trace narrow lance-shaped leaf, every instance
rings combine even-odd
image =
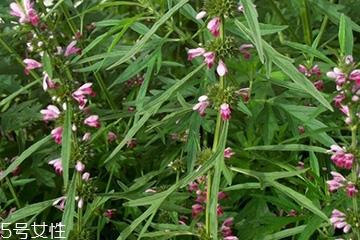
[[[65,207],[62,218],[62,223],[65,227],[64,228],[65,232],[64,235],[65,239],[68,239],[70,232],[73,228],[73,224],[75,212],[75,206],[76,186],[77,174],[75,171],[74,173],[68,189],[66,196],[66,202]]]
[[[262,44],[262,40],[261,35],[260,28],[258,20],[258,15],[253,3],[249,0],[241,0],[242,3],[244,7],[244,14],[250,29],[252,29],[251,34],[252,35],[255,46],[258,52],[259,57],[262,63],[264,63],[265,59],[264,58],[264,52]]]
[[[344,55],[352,55],[353,49],[353,35],[352,30],[351,23],[349,18],[343,14],[341,14],[339,28],[339,37],[338,35],[340,45],[341,53]]]
[[[161,17],[143,37],[134,45],[132,49],[128,52],[117,62],[108,68],[111,69],[128,61],[129,60],[136,54],[141,50],[144,45],[152,36],[157,31],[159,27],[165,23],[173,14],[185,4],[190,0],[182,0],[179,2],[165,14]]]
[[[72,129],[71,123],[72,113],[72,109],[70,104],[67,104],[67,109],[65,112],[64,125],[63,127],[62,142],[61,157],[63,169],[63,179],[65,188],[67,188],[68,181],[69,177],[69,165],[71,154],[72,134],[71,127]]]
[[[170,98],[174,93],[177,90],[184,84],[204,66],[203,64],[199,66],[194,70],[167,90],[159,97],[151,102],[149,104],[145,105],[143,109],[146,109],[146,111],[142,117],[133,126],[128,132],[125,137],[118,146],[114,149],[110,155],[105,161],[105,163],[109,161],[118,154],[118,153],[125,145],[140,129],[153,114],[155,114],[162,104]]]
[[[10,224],[11,224],[18,222],[22,222],[19,220],[22,220],[26,218],[40,213],[46,209],[47,208],[51,206],[54,200],[48,200],[46,201],[29,205],[26,206],[12,213],[4,220],[3,219],[3,223]]]
[[[43,145],[48,142],[51,138],[51,136],[47,136],[34,144],[24,151],[16,160],[12,162],[8,168],[0,175],[0,181],[5,178],[8,174],[12,172],[25,160],[32,154],[36,151]]]

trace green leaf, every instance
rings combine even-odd
[[[301,51],[302,53],[306,53],[310,55],[318,58],[326,62],[331,66],[335,66],[338,65],[320,51],[310,46],[294,42],[286,41],[285,44],[290,47]]]
[[[159,28],[162,25],[179,9],[190,0],[182,0],[179,2],[165,14],[161,17],[143,37],[134,45],[130,51],[125,54],[121,59],[114,64],[107,69],[111,69],[128,61],[129,60],[142,49],[144,45],[155,33]]]
[[[286,229],[273,234],[268,235],[263,238],[263,240],[273,240],[282,239],[293,236],[299,234],[303,232],[306,226],[304,225],[303,225],[295,227]]]
[[[34,144],[25,150],[16,160],[12,162],[8,168],[0,175],[0,181],[4,179],[8,174],[12,172],[25,160],[35,152],[43,145],[48,142],[51,138],[51,136],[47,136]]]
[[[242,3],[244,7],[244,14],[250,29],[252,30],[250,34],[251,35],[255,45],[258,52],[259,57],[262,63],[264,63],[265,59],[264,50],[263,51],[262,41],[259,23],[258,20],[258,15],[253,3],[249,0],[241,0]]]
[[[65,226],[65,231],[64,235],[65,239],[68,239],[70,233],[73,228],[73,224],[75,212],[75,202],[76,190],[77,172],[74,172],[73,176],[68,189],[66,197],[66,202],[65,207],[62,218],[62,222]]]
[[[46,201],[29,205],[26,206],[19,209],[11,214],[4,220],[1,222],[8,224],[12,224],[31,216],[36,215],[42,212],[49,207],[53,205],[52,204],[54,200],[49,200],[47,201]]]
[[[339,26],[339,34],[338,38],[339,38],[340,47],[342,55],[346,56],[347,55],[352,55],[353,50],[353,46],[354,42],[351,24],[351,20],[346,16],[343,14],[341,14]]]
[[[275,181],[269,181],[269,184],[297,202],[298,202],[299,205],[304,207],[306,208],[323,219],[324,220],[329,221],[327,216],[316,206],[315,206],[313,202],[305,196],[290,188]]]
[[[163,103],[169,99],[174,93],[194,75],[203,68],[204,64],[202,64],[179,81],[178,81],[157,98],[142,108],[146,110],[144,110],[143,115],[139,120],[140,121],[136,122],[128,132],[125,137],[120,143],[111,153],[105,161],[105,163],[109,161],[116,156],[119,152],[126,144],[140,129],[147,121],[152,115],[156,113]]]
[[[326,153],[327,151],[327,149],[321,148],[323,147],[304,145],[302,144],[287,144],[285,145],[273,145],[255,146],[246,148],[243,150],[250,151],[254,150],[269,151],[310,151],[322,153]]]
[[[212,175],[212,180],[211,187],[209,204],[206,209],[208,209],[210,214],[209,215],[210,233],[213,237],[218,235],[218,217],[217,212],[218,200],[218,196],[220,185],[222,173],[222,167],[224,159],[224,155],[220,154],[215,161],[214,167],[214,171]],[[218,150],[219,148],[222,152],[224,151],[227,137],[229,124],[229,121],[225,121],[220,131],[222,138],[226,140],[219,143]]]
[[[47,52],[44,52],[42,59],[43,66],[46,73],[49,75],[50,79],[54,78],[53,77],[53,70],[51,60]]]
[[[339,10],[337,5],[326,0],[309,0],[310,4],[310,5],[319,10],[329,17],[330,20],[336,24],[339,24],[341,16],[341,13],[337,10]],[[349,23],[352,29],[357,32],[360,32],[360,27],[358,24],[351,20],[349,20]]]
[[[262,41],[263,47],[266,54],[270,57],[274,64],[278,66],[284,73],[309,94],[317,100],[324,106],[333,112],[333,109],[329,102],[323,96],[305,76],[298,71],[296,67],[292,64],[292,60],[284,56],[278,52],[271,46],[265,41]],[[243,32],[250,40],[251,38],[251,32],[244,24],[237,20],[234,21],[239,30]]]
[[[67,104],[67,109],[65,112],[64,125],[63,127],[62,140],[61,157],[63,169],[63,179],[65,188],[67,188],[69,177],[69,164],[71,155],[72,137],[72,126],[71,122],[72,116],[72,111],[71,104]]]

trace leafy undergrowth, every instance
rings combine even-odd
[[[360,239],[360,222],[358,200],[360,152],[358,148],[360,99],[359,45],[357,39],[360,31],[359,0],[239,0],[139,0],[135,1],[65,0],[1,0],[0,5],[0,52],[2,58],[0,68],[0,185],[0,239],[132,239],[223,239],[227,240],[316,239]]]

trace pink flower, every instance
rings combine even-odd
[[[324,84],[323,80],[317,80],[319,81],[315,81],[314,84],[315,88],[319,91],[323,91],[324,89]]]
[[[330,221],[335,228],[342,229],[344,233],[348,233],[350,231],[351,227],[351,225],[346,222],[346,215],[342,212],[336,209],[334,209],[331,216]]]
[[[79,104],[79,108],[83,110],[87,102],[86,96],[91,95],[89,96],[94,96],[96,95],[92,88],[92,83],[87,83],[83,85],[78,89],[74,92],[73,91],[72,96]]]
[[[347,57],[346,55],[344,59],[345,63],[345,64],[349,65],[353,63],[354,61],[353,56],[351,55],[347,55]]]
[[[352,182],[348,182],[348,185],[346,187],[346,192],[348,197],[354,197],[358,192],[357,188],[356,187]]]
[[[221,206],[218,204],[217,207],[217,215],[218,217],[223,215],[224,213],[224,212]]]
[[[341,106],[340,110],[345,116],[349,116],[350,112],[349,107],[345,105]]]
[[[232,218],[227,218],[223,223],[221,227],[221,231],[224,238],[225,237],[233,236],[233,233],[231,227],[233,224],[233,218],[231,217]]]
[[[304,74],[305,76],[310,77],[311,75],[308,70],[307,67],[301,64],[298,66],[298,71]]]
[[[40,20],[35,9],[33,7],[33,2],[32,4],[31,0],[24,0],[24,5],[22,6],[17,3],[11,3],[10,6],[11,9],[10,14],[13,16],[19,17],[19,23],[21,24],[30,23],[34,26],[36,26],[39,24]]]
[[[61,144],[62,140],[62,135],[63,129],[62,127],[58,127],[54,129],[51,132],[51,134],[54,140],[57,144]]]
[[[228,236],[223,239],[225,240],[240,240],[235,236]]]
[[[234,221],[235,220],[231,217],[226,219],[225,220],[222,225],[224,226],[228,226],[229,227],[233,225]]]
[[[211,32],[214,37],[218,37],[220,34],[220,29],[221,19],[218,17],[216,17],[209,21],[209,22],[207,26],[208,30]]]
[[[220,192],[218,192],[218,200],[222,200],[227,198],[228,197],[226,193],[222,191]]]
[[[201,11],[196,15],[196,19],[199,20],[204,18],[207,14],[207,12],[205,11]]]
[[[220,107],[220,112],[221,116],[224,121],[229,120],[231,117],[231,111],[229,105],[227,103],[223,103]]]
[[[108,209],[104,212],[104,216],[110,219],[114,217],[116,212],[116,209]]]
[[[91,138],[91,133],[89,132],[87,132],[83,135],[82,140],[83,141],[89,141]]]
[[[201,214],[204,210],[204,207],[200,204],[196,204],[192,205],[192,217],[195,218]]]
[[[242,88],[240,89],[235,92],[236,94],[237,95],[241,97],[242,97],[243,100],[246,104],[249,101],[250,97],[250,88]]]
[[[183,215],[179,217],[179,219],[178,223],[181,225],[186,225],[187,220],[188,222],[188,217]]]
[[[61,175],[63,171],[62,163],[60,158],[59,158],[57,159],[56,159],[49,161],[49,165],[52,165],[56,173],[56,174]]]
[[[204,116],[206,115],[205,111],[209,105],[211,103],[208,101],[208,97],[205,95],[198,97],[198,102],[195,106],[194,104],[193,110],[196,111],[198,111],[200,115],[200,116]]]
[[[297,215],[297,211],[295,209],[291,209],[288,213],[287,216],[294,217],[298,216]]]
[[[84,120],[84,124],[85,124],[91,127],[98,128],[100,127],[99,116],[97,115],[92,115],[88,117]]]
[[[66,57],[79,53],[82,50],[79,48],[75,47],[76,43],[77,45],[77,40],[76,42],[75,40],[71,42],[66,48],[64,55]]]
[[[317,75],[319,78],[321,75],[321,70],[319,66],[318,65],[314,65],[311,69],[310,71],[311,75]]]
[[[28,17],[25,13],[23,7],[21,6],[17,3],[11,3],[10,6],[11,9],[10,14],[13,16],[19,17],[19,22],[22,24],[30,22]]]
[[[203,203],[206,202],[207,198],[207,192],[205,191],[203,191],[199,189],[199,190],[196,191],[196,193],[197,197],[196,197],[195,201],[199,203]]]
[[[216,56],[214,52],[206,52],[202,55],[204,56],[204,61],[207,65],[208,69],[212,68],[212,67],[214,64],[215,60],[215,56]]]
[[[44,91],[47,91],[48,89],[52,89],[57,87],[57,83],[53,82],[50,78],[48,74],[45,71],[43,74],[43,87]]]
[[[33,59],[24,59],[23,61],[26,66],[25,67],[25,74],[28,75],[30,71],[31,70],[38,69],[36,68],[41,68],[42,66],[42,64],[37,61]]]
[[[238,11],[242,13],[244,13],[244,7],[241,3],[238,7]]]
[[[52,105],[48,105],[46,109],[41,110],[40,112],[42,115],[44,121],[49,121],[54,120],[58,118],[59,118],[61,112],[60,111],[56,106]]]
[[[84,201],[83,198],[77,196],[76,198],[75,196],[75,200],[78,201],[77,207],[80,209],[82,209],[84,205]]]
[[[84,171],[85,167],[85,166],[82,162],[78,161],[77,162],[75,166],[76,171],[81,173],[82,172]]]
[[[233,152],[232,148],[229,147],[225,149],[224,152],[224,158],[230,159],[235,153]]]
[[[113,132],[109,132],[107,137],[108,141],[109,143],[110,141],[110,143],[115,141],[117,139],[117,135]]]
[[[201,56],[205,53],[205,49],[201,48],[197,48],[193,49],[189,49],[188,52],[188,60],[190,61],[197,57]]]
[[[333,98],[336,107],[340,108],[342,105],[341,106],[343,99],[344,101],[346,97],[345,96],[343,93],[342,93],[338,94],[338,95],[334,97],[334,100]]]
[[[52,205],[58,209],[62,211],[64,210],[65,206],[66,197],[64,196],[62,197],[61,197],[55,200]]]
[[[131,149],[135,148],[137,145],[137,139],[135,138],[130,139],[127,143],[127,147]]]
[[[189,182],[188,189],[191,193],[192,192],[196,191],[200,188],[199,187],[198,183],[192,182],[190,184]]]
[[[76,95],[87,95],[94,96],[97,94],[93,91],[92,87],[92,83],[87,83],[83,84],[81,87],[80,86],[78,90],[73,93]]]
[[[84,174],[83,172],[82,179],[83,181],[88,182],[90,178],[90,173],[89,172],[85,172]]]
[[[360,69],[355,69],[357,70],[353,70],[350,74],[349,79],[355,81],[355,83],[358,87],[360,84]]]
[[[219,60],[219,63],[217,67],[217,72],[220,77],[222,77],[226,75],[228,71],[226,66],[224,62],[221,60]]]
[[[255,47],[251,44],[242,44],[239,49],[240,51],[243,55],[244,59],[249,60],[251,58],[251,54],[248,50],[252,48],[253,48]]]
[[[345,184],[346,180],[340,173],[335,172],[331,172],[333,179],[328,181],[327,182],[329,189],[330,192],[333,192],[339,189],[340,188],[344,187],[344,182]]]
[[[344,84],[346,80],[346,76],[345,75],[342,71],[342,70],[338,68],[334,68],[333,71],[328,72],[327,75],[330,78],[335,79],[337,86],[338,91],[340,88],[341,90],[342,85]]]
[[[332,152],[332,154],[331,159],[336,166],[340,168],[351,169],[353,164],[354,158],[353,154],[349,153],[346,153],[344,149],[336,145],[332,145],[331,148],[332,149],[328,152]]]

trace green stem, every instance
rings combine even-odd
[[[212,170],[210,169],[208,173],[207,180],[207,195],[205,219],[206,232],[208,236],[210,236],[212,227],[216,227],[217,229],[217,226],[211,226],[210,223],[210,213],[213,209],[210,209],[210,200],[212,185]],[[213,144],[212,150],[215,152],[219,142],[220,137],[220,133],[222,122],[220,111],[219,110],[217,117],[216,127],[215,130]],[[224,41],[225,36],[224,25],[224,19],[223,16],[221,20],[220,31],[220,36],[221,41]],[[225,83],[225,79],[222,75],[219,80],[220,91],[224,90]]]
[[[15,200],[16,205],[18,209],[21,209],[21,205],[15,191],[10,178],[8,177],[6,177],[6,181],[8,185],[10,191],[12,195]]]
[[[352,126],[351,127],[351,140],[352,138],[351,146],[351,150],[356,150],[357,146],[357,126],[356,124]],[[357,184],[358,174],[358,163],[356,160],[353,164],[352,171],[352,180],[355,185]],[[354,197],[352,199],[353,206],[353,210],[355,214],[355,216],[358,216],[358,204],[357,199],[358,198]],[[360,239],[360,234],[359,229],[360,228],[356,227],[354,229],[354,234],[356,235],[356,239]],[[357,220],[358,221],[359,221],[358,217]]]
[[[300,13],[303,29],[304,36],[304,40],[307,45],[311,46],[312,42],[312,31],[310,21],[309,11],[308,4],[307,0],[300,0],[301,7],[300,9]]]

